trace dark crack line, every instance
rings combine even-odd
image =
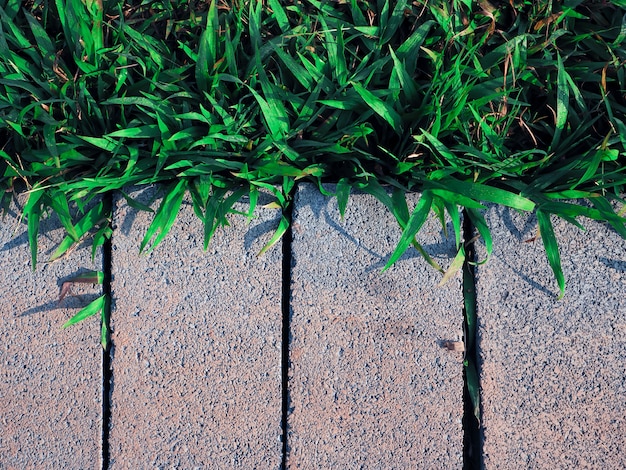
[[[480,431],[480,424],[475,414],[474,399],[479,401],[478,392],[479,387],[478,378],[478,360],[476,346],[476,302],[475,267],[474,263],[476,258],[474,245],[475,229],[466,211],[464,211],[463,227],[466,253],[466,258],[463,266],[464,326],[465,345],[466,349],[464,363],[464,387],[463,391],[464,411],[463,421],[464,437],[464,470],[477,470],[482,468],[482,449]]]
[[[289,395],[288,383],[289,375],[289,355],[291,303],[291,272],[292,258],[291,254],[292,246],[292,236],[293,196],[295,193],[295,185],[290,194],[290,204],[284,211],[284,215],[289,222],[289,226],[282,239],[282,296],[281,301],[282,323],[281,370],[282,379],[281,388],[282,393],[281,414],[282,444],[281,465],[281,469],[285,469],[287,464],[288,442],[288,431]]]
[[[110,400],[111,384],[112,380],[111,361],[110,321],[111,309],[111,294],[112,290],[111,286],[112,248],[112,238],[106,240],[103,246],[103,271],[104,275],[103,288],[103,293],[106,299],[105,304],[105,311],[103,316],[104,326],[107,332],[107,348],[102,350],[102,442],[102,453],[101,457],[103,470],[108,470],[110,461],[109,442],[109,432],[111,417]],[[112,194],[108,193],[103,196],[104,211],[112,216]]]

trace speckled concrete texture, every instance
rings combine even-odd
[[[296,194],[293,227],[290,362],[287,467],[292,468],[461,468],[463,443],[462,356],[441,347],[441,341],[462,339],[462,283],[459,275],[442,287],[437,286],[441,277],[412,249],[387,272],[380,272],[395,247],[401,233],[392,215],[370,195],[357,194],[351,196],[345,220],[341,222],[335,200],[322,196],[314,186],[303,183]],[[425,249],[446,266],[454,256],[454,241],[442,237],[441,225],[430,219],[418,237]],[[409,196],[414,204],[418,195]]]
[[[42,468],[87,469],[100,468],[101,448],[101,413],[102,375],[99,317],[93,317],[64,331],[61,326],[82,307],[101,295],[101,286],[82,285],[72,289],[72,294],[58,304],[60,282],[84,271],[102,269],[101,256],[92,261],[90,247],[78,247],[62,260],[51,263],[45,262],[65,236],[56,216],[41,220],[37,271],[32,270],[26,223],[21,218],[21,206],[27,199],[23,193],[11,206],[7,215],[0,220],[0,277],[0,331],[4,332],[0,352],[0,468],[13,469]]]
[[[203,228],[187,199],[170,234],[150,255],[139,255],[140,243],[152,219],[152,215],[132,209],[121,198],[114,213],[115,234],[112,241],[113,340],[110,445],[110,468],[278,468],[281,460],[281,311],[282,255],[280,243],[260,258],[256,255],[271,236],[280,216],[278,210],[258,208],[258,216],[248,226],[244,217],[233,216],[229,227],[218,230],[207,251],[203,252]],[[145,204],[150,202],[155,190],[148,188],[131,192],[132,197]],[[247,210],[245,203],[238,209]]]
[[[561,220],[553,219],[560,246],[567,287],[565,298],[557,301],[558,289],[547,261],[541,240],[529,241],[537,235],[536,220],[501,207],[491,207],[486,215],[494,237],[494,253],[489,262],[477,269],[478,325],[478,342],[481,364],[484,447],[484,461],[486,469],[625,468],[626,461],[626,243],[619,235],[603,224],[585,220],[586,233]],[[478,255],[485,256],[482,247]]]

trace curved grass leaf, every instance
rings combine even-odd
[[[405,231],[409,220],[408,208],[405,195],[402,191],[394,191],[390,197],[386,189],[382,187],[378,181],[374,179],[370,179],[366,184],[359,184],[358,187],[367,193],[373,196],[386,207],[393,214],[401,229]],[[441,273],[445,272],[439,265],[423,248],[415,238],[411,242],[413,246],[425,260],[428,264]]]
[[[244,196],[250,193],[249,189],[244,186],[232,192],[227,198],[225,196],[229,190],[218,188],[214,188],[213,193],[209,196],[204,219],[204,250],[206,251],[215,232],[218,227],[228,225],[227,214],[233,211],[232,207]],[[253,196],[251,200],[250,210],[253,210]],[[250,217],[252,213],[248,212],[247,216]]]
[[[405,192],[398,188],[394,188],[391,194],[392,212],[399,223],[402,229],[404,229],[410,217],[410,215]]]
[[[616,220],[624,223],[626,219],[618,217],[611,211],[607,211],[605,206],[605,210],[601,211],[596,208],[587,207],[583,205],[559,201],[542,202],[540,206],[543,211],[551,213],[563,218],[569,219],[573,219],[574,217],[583,216],[593,220]],[[600,198],[591,198],[592,203],[597,202]],[[580,227],[579,223],[573,223],[576,225]]]
[[[86,213],[74,226],[75,232],[75,236],[66,236],[58,246],[54,253],[50,257],[49,261],[53,261],[56,260],[62,256],[73,246],[88,232],[94,228],[98,224],[106,220],[108,214],[106,214],[103,202],[101,201]]]
[[[447,186],[452,191],[475,200],[480,201],[490,202],[529,212],[534,210],[536,204],[525,197],[503,189],[477,183],[470,182],[466,182],[450,178],[437,181]]]
[[[365,183],[362,183],[357,186],[360,189],[373,196],[392,212],[400,224],[402,229],[404,229],[406,224],[406,219],[402,218],[395,205],[394,202],[388,193],[376,179],[372,178]],[[406,201],[404,203],[406,206]]]
[[[350,194],[351,187],[347,179],[343,178],[336,184],[336,190],[335,194],[337,198],[338,207],[340,214],[342,221],[344,218]]]
[[[142,211],[149,212],[153,213],[154,211],[152,208],[146,205],[139,202],[135,199],[134,199],[122,190],[119,190],[119,192],[122,196],[128,205],[133,208]]]
[[[465,253],[464,247],[460,246],[456,255],[448,269],[446,271],[443,277],[438,286],[440,287],[442,286],[457,273],[461,270],[464,264],[466,258]]]
[[[59,191],[56,191],[50,195],[50,206],[55,212],[64,228],[68,234],[74,241],[78,241],[79,236],[73,224],[66,195]]]
[[[279,141],[283,140],[286,136],[289,130],[289,120],[287,112],[281,100],[277,98],[278,92],[275,87],[269,81],[268,76],[263,72],[263,68],[257,53],[257,68],[260,82],[264,96],[262,96],[253,88],[247,85],[250,91],[261,107],[261,111],[268,129],[273,139]]]
[[[400,239],[393,253],[383,269],[384,272],[399,259],[413,242],[417,234],[427,219],[430,212],[433,200],[430,192],[425,191],[422,195],[408,221]]]
[[[565,128],[567,121],[569,105],[569,98],[568,75],[566,71],[560,54],[557,54],[557,80],[556,103],[556,113],[555,130],[552,141],[551,146],[553,148],[557,147],[560,142],[560,137],[562,132]]]
[[[355,82],[350,82],[354,89],[361,97],[365,103],[369,107],[377,114],[385,120],[396,132],[400,132],[402,120],[399,114],[390,105],[379,98],[359,83]]]
[[[140,253],[143,253],[146,248],[154,236],[155,238],[147,252],[152,251],[165,237],[173,225],[180,209],[185,193],[187,186],[187,180],[181,180],[168,191],[156,213],[154,219],[149,227],[145,236],[140,245]]]
[[[604,197],[594,197],[589,199],[590,201],[599,212],[599,217],[595,220],[605,220],[626,240],[626,218],[617,214],[609,202]]]
[[[86,319],[103,311],[105,305],[105,301],[106,295],[102,295],[93,301],[81,310],[64,324],[61,328],[66,328]]]
[[[478,265],[486,263],[491,255],[493,250],[493,242],[492,238],[491,233],[488,226],[482,213],[474,209],[466,208],[465,212],[470,219],[473,225],[477,230],[480,235],[483,239],[485,244],[486,255],[485,260],[481,261],[472,261],[470,262]]]
[[[550,219],[550,214],[540,209],[537,209],[536,213],[541,237],[549,263],[557,281],[560,292],[559,299],[563,297],[565,293],[565,280],[561,265],[561,260],[559,250],[552,223]]]
[[[110,328],[109,330],[110,322],[110,296],[105,294],[104,297],[104,303],[101,310],[101,345],[103,350],[107,351],[109,347],[110,343]]]
[[[100,271],[90,271],[73,277],[63,282],[60,292],[58,302],[60,303],[70,291],[71,287],[74,283],[101,284],[104,282],[104,273]]]
[[[289,226],[289,221],[283,214],[276,230],[271,238],[258,254],[258,257],[262,255],[278,242],[287,230]]]
[[[476,365],[468,360],[465,360],[464,363],[467,380],[467,385],[469,394],[473,409],[473,413],[476,418],[478,423],[480,424],[480,386],[479,377],[476,369]]]
[[[40,200],[44,194],[44,190],[41,188],[34,188],[29,194],[27,202],[24,206],[23,213],[27,218],[28,236],[31,253],[31,257],[33,272],[36,268],[38,248],[38,242],[39,224],[42,211],[42,204]]]
[[[342,26],[341,24],[339,28],[333,29],[329,28],[323,16],[320,16],[320,21],[324,34],[325,47],[328,55],[328,64],[334,78],[336,78],[339,87],[346,87],[348,76],[348,68],[346,62]]]
[[[473,409],[473,413],[480,425],[480,386],[476,363],[477,357],[475,349],[476,341],[477,312],[476,309],[476,294],[474,274],[469,264],[463,266],[463,279],[464,301],[466,325],[464,337],[466,346],[466,355],[464,361],[464,365],[466,373],[466,382]]]
[[[409,102],[414,102],[418,100],[419,94],[414,82],[407,70],[404,64],[400,61],[395,53],[392,48],[389,48],[389,51],[394,63],[394,72],[397,77],[403,91],[406,95]]]

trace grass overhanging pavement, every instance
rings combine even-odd
[[[566,286],[551,217],[559,216],[580,227],[579,216],[607,222],[626,239],[622,194],[626,186],[626,1],[527,1],[252,0],[212,1],[0,0],[0,204],[5,210],[16,191],[26,190],[29,196],[23,207],[35,269],[39,220],[53,211],[68,234],[51,258],[57,259],[82,238],[92,236],[94,251],[111,235],[110,209],[93,198],[132,185],[163,184],[164,196],[140,248],[148,252],[168,234],[187,192],[205,228],[205,248],[236,202],[246,197],[253,217],[260,191],[271,192],[278,207],[288,207],[296,180],[337,183],[336,194],[343,215],[351,187],[373,194],[393,213],[404,233],[387,267],[413,244],[433,267],[443,271],[420,246],[416,236],[431,210],[444,222],[447,213],[454,228],[458,254],[443,280],[461,267],[465,257],[459,211],[463,207],[491,253],[492,241],[481,210],[486,201],[536,213],[541,237],[562,296]],[[290,223],[283,217],[266,249],[280,239]],[[407,190],[423,193],[416,207],[410,211],[405,198]],[[103,298],[89,312],[103,309]]]

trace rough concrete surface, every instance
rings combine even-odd
[[[101,286],[84,285],[73,288],[72,294],[58,304],[60,282],[84,271],[102,269],[101,256],[92,261],[90,247],[84,246],[73,250],[67,257],[52,263],[45,263],[65,235],[55,215],[41,221],[39,244],[39,264],[33,273],[25,219],[20,221],[21,207],[27,195],[21,194],[0,223],[0,331],[4,332],[0,351],[0,467],[9,469],[46,468],[83,469],[100,468],[101,444],[101,395],[102,391],[100,331],[100,317],[93,317],[64,331],[61,326],[82,307],[101,295]]]
[[[122,198],[117,202],[114,217],[115,234],[112,240],[112,336],[113,340],[110,445],[110,468],[278,468],[281,460],[281,307],[282,255],[280,243],[260,258],[256,255],[278,226],[279,210],[259,208],[257,218],[247,225],[244,216],[229,217],[233,225],[217,232],[207,251],[203,252],[203,227],[186,199],[170,234],[151,254],[139,254],[139,246],[152,219],[152,214],[131,209]],[[131,192],[132,197],[145,204],[150,203],[154,187]]]
[[[463,443],[462,356],[441,347],[444,340],[461,340],[463,319],[460,275],[441,287],[436,287],[442,276],[425,263],[413,248],[387,272],[380,273],[400,236],[400,231],[391,214],[370,195],[351,195],[345,221],[340,220],[335,200],[321,196],[314,186],[303,183],[296,194],[293,225],[288,434],[287,468],[461,468]],[[446,266],[455,254],[453,240],[443,239],[439,223],[429,219],[419,237],[426,250]],[[414,204],[419,195],[411,195]]]
[[[537,235],[535,218],[522,216],[503,207],[491,207],[487,215],[494,239],[494,252],[489,262],[477,269],[478,327],[478,342],[481,364],[484,447],[484,461],[486,469],[550,468],[625,468],[626,461],[626,242],[608,226],[587,220],[582,222],[588,230],[584,232],[561,220],[554,219],[567,283],[566,296],[557,301],[558,289],[547,261],[541,240],[528,241]]]

